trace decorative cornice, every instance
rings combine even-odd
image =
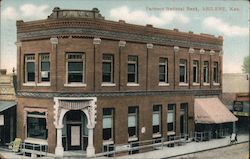
[[[52,36],[56,37],[57,36],[79,36],[83,38],[93,38],[98,37],[102,39],[106,39],[119,40],[124,39],[122,40],[126,41],[145,43],[149,43],[163,45],[176,46],[183,47],[204,48],[212,50],[221,50],[223,45],[205,43],[203,42],[196,42],[171,38],[165,36],[153,35],[148,35],[136,34],[125,32],[111,31],[98,29],[88,28],[79,28],[69,27],[67,28],[52,28],[44,30],[37,31],[21,32],[17,33],[17,39],[21,41],[29,40],[42,39],[50,38]]]
[[[23,97],[40,98],[44,98],[63,97],[106,97],[125,96],[151,96],[162,95],[166,96],[187,95],[201,96],[202,95],[216,95],[221,94],[221,89],[213,90],[193,90],[189,89],[191,90],[185,90],[165,91],[152,91],[148,92],[144,91],[132,92],[108,92],[88,93],[65,93],[45,92],[20,92],[20,90],[17,94],[18,97]]]

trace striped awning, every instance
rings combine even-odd
[[[238,120],[238,118],[234,116],[224,104],[216,97],[211,97],[213,98],[195,98],[194,110],[195,114],[195,123],[210,124],[216,124],[230,122],[234,122]]]

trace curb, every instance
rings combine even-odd
[[[227,147],[240,144],[245,143],[249,143],[249,141],[241,141],[243,142],[239,142],[232,144],[226,145],[213,148],[201,150],[200,151],[196,151],[188,153],[180,154],[167,157],[161,158],[162,159],[167,159],[175,157],[182,156],[186,155],[193,154],[201,152],[203,152],[216,149]]]

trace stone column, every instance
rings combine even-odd
[[[93,127],[91,126],[87,126],[88,128],[88,144],[86,152],[87,150],[87,157],[93,157],[95,154],[95,149],[93,143]]]
[[[56,157],[63,157],[63,155],[64,149],[62,145],[62,131],[63,125],[58,125],[57,127],[56,125],[57,133],[57,144],[55,149],[55,153]]]

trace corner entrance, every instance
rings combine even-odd
[[[72,150],[82,150],[86,151],[86,150],[88,143],[88,135],[87,122],[87,118],[85,114],[81,111],[79,110],[73,110],[69,111],[65,114],[64,119],[63,126],[64,124],[63,133],[63,146],[65,151]]]

